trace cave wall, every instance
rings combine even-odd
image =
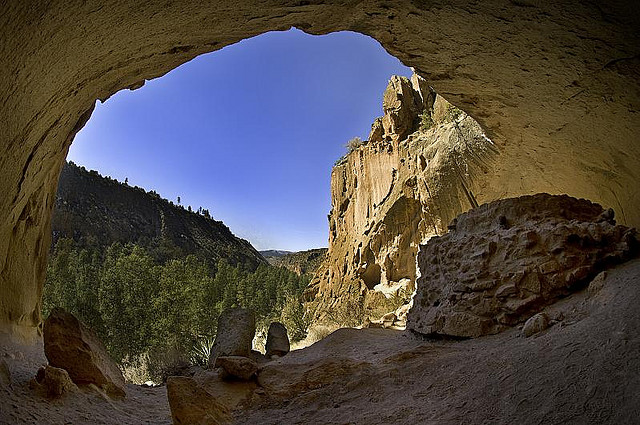
[[[0,324],[34,326],[40,322],[40,300],[49,241],[50,218],[58,176],[73,137],[89,118],[96,99],[104,100],[119,90],[138,87],[147,79],[156,78],[198,55],[271,30],[285,30],[293,26],[316,35],[346,29],[370,35],[406,65],[414,67],[438,93],[476,118],[499,148],[502,159],[489,174],[486,185],[522,194],[544,191],[584,197],[614,208],[621,223],[638,226],[640,221],[638,173],[640,169],[638,108],[640,95],[640,15],[638,4],[625,1],[596,2],[561,1],[550,4],[528,0],[444,1],[251,1],[146,1],[123,0],[53,1],[26,0],[4,2],[0,7],[0,194]]]

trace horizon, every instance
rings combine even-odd
[[[148,81],[138,91],[121,90],[105,102],[96,101],[96,109],[86,126],[77,134],[66,159],[102,175],[152,191],[174,203],[180,195],[182,206],[208,209],[213,219],[221,221],[237,236],[248,241],[258,250],[301,251],[328,246],[328,226],[326,217],[330,210],[330,176],[333,163],[346,152],[345,143],[354,136],[366,140],[373,120],[382,114],[382,95],[391,75],[411,76],[411,70],[390,55],[372,38],[355,33],[341,32],[315,37],[296,29],[280,32],[269,32],[195,58],[161,77]]]

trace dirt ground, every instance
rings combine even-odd
[[[340,329],[322,341],[270,363],[260,373],[261,388],[252,395],[249,408],[235,413],[235,424],[591,424],[640,424],[640,259],[608,271],[601,290],[587,289],[564,299],[545,310],[554,321],[548,330],[526,339],[515,329],[493,336],[461,341],[428,340],[407,332],[378,329]],[[28,382],[45,361],[41,345],[21,346],[5,338],[0,341],[0,361],[5,360],[11,374],[11,385],[0,384],[0,424],[170,424],[171,419],[164,387],[146,388],[129,385],[127,399],[111,400],[88,388],[69,394],[58,400],[49,400],[34,393]]]

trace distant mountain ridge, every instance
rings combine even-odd
[[[260,253],[265,259],[272,258],[279,258],[293,253],[292,251],[278,250],[261,250]]]
[[[161,241],[170,242],[186,254],[194,254],[214,264],[222,257],[232,265],[243,264],[253,269],[266,262],[262,255],[246,240],[236,237],[224,223],[211,219],[207,210],[190,211],[163,198],[153,191],[148,192],[138,187],[134,187],[68,162],[63,168],[59,182],[52,222],[52,231],[54,244],[60,237],[69,237],[74,239],[91,238],[97,243],[105,246],[115,242],[123,242],[148,243]]]
[[[316,272],[326,257],[327,248],[318,248],[309,250],[296,252],[282,251],[276,250],[260,251],[269,263],[274,266],[284,267],[293,272],[299,275],[307,274],[312,275]]]

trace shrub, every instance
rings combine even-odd
[[[422,114],[419,115],[420,121],[420,125],[419,129],[424,132],[434,126],[434,122],[431,115],[428,111],[425,110]]]
[[[363,143],[362,139],[359,137],[355,137],[351,139],[346,143],[347,153],[350,153],[359,148]]]

